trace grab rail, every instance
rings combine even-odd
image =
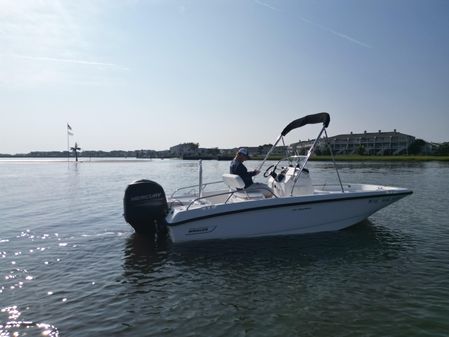
[[[188,189],[199,188],[199,184],[195,184],[197,185],[188,186],[179,188],[173,192],[170,198],[174,198],[175,194],[182,190]],[[204,191],[205,188],[209,185],[217,184],[219,183],[223,183],[223,181],[213,181],[215,182],[204,183],[202,186],[201,190]]]
[[[191,201],[186,208],[186,210],[190,210],[188,209],[196,202],[202,199],[205,199],[218,196],[229,194],[229,195],[224,204],[227,204],[230,199],[234,194],[238,192],[241,193],[243,192],[244,193],[249,197],[248,192],[244,190],[237,190],[235,191],[231,191],[215,194],[210,195],[196,198]],[[267,188],[259,188],[261,189],[269,191],[275,198],[279,198],[278,197],[271,189]]]

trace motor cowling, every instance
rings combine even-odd
[[[137,233],[153,237],[157,234],[160,236],[165,233],[166,235],[166,226],[165,217],[168,212],[168,207],[165,193],[162,187],[156,182],[149,180],[138,180],[128,185],[125,191],[124,200],[124,216],[126,221],[134,228]]]

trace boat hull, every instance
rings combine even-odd
[[[169,233],[172,241],[176,243],[190,241],[220,239],[243,238],[270,236],[291,235],[341,230],[360,222],[375,212],[406,196],[412,192],[406,189],[396,189],[371,192],[339,193],[323,195],[312,195],[261,200],[231,204],[216,205],[195,210],[173,212],[167,218]]]

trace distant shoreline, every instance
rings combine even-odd
[[[439,161],[444,162],[449,161],[449,156],[415,155],[385,156],[349,155],[335,155],[335,161],[371,162],[374,161],[397,162],[416,162]],[[204,160],[231,161],[233,157],[224,156],[216,157],[211,157],[191,156],[182,158],[176,157],[152,158],[122,157],[87,157],[79,156],[79,162],[145,162],[153,160],[168,160],[172,159],[183,160]],[[12,155],[6,156],[0,155],[0,161],[4,162],[23,161],[32,161],[36,162],[43,161],[68,162],[67,157],[52,157],[44,156],[40,157],[34,156],[18,156]],[[309,161],[332,161],[332,156],[319,155],[310,157]],[[251,161],[260,161],[265,158],[261,156],[252,156]],[[276,161],[282,158],[279,156],[270,156],[269,160]],[[75,161],[75,157],[70,157],[69,159],[70,163]]]
[[[410,155],[388,156],[382,156],[350,155],[338,155],[334,157],[336,161],[393,161],[397,162],[418,161],[449,161],[449,156],[441,156],[427,155],[429,156],[421,155]],[[310,158],[311,161],[332,161],[331,156],[315,156]]]

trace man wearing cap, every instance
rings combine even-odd
[[[246,160],[250,159],[249,153],[246,148],[240,148],[237,153],[230,165],[230,173],[235,174],[240,176],[245,184],[245,188],[247,188],[253,184],[252,177],[260,173],[258,170],[250,171],[249,172],[243,163]]]

